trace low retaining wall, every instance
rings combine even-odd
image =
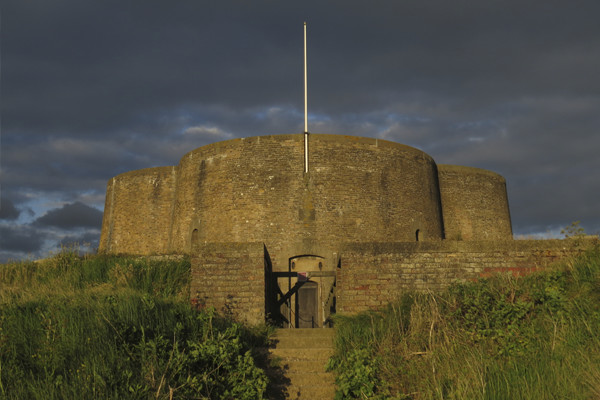
[[[367,243],[353,244],[347,243],[341,252],[341,268],[338,272],[337,293],[337,312],[352,313],[378,308],[394,300],[404,290],[440,290],[455,282],[473,280],[502,272],[509,272],[515,275],[522,275],[545,267],[561,259],[576,255],[598,244],[598,237],[581,239],[565,240],[522,240],[477,242],[459,241],[407,243]]]
[[[589,237],[582,239],[552,240],[521,240],[477,242],[473,241],[458,241],[383,243],[346,243],[340,250],[340,261],[336,273],[336,313],[353,313],[379,308],[396,299],[404,290],[440,290],[455,282],[473,280],[502,272],[523,275],[548,266],[554,262],[573,256],[600,244],[598,237]],[[213,307],[220,312],[237,320],[253,324],[265,322],[265,304],[266,294],[265,269],[271,269],[268,251],[262,243],[205,243],[193,245],[192,264],[191,299],[201,306]]]
[[[260,243],[208,243],[201,245],[195,246],[191,261],[191,277],[190,294],[192,301],[197,303],[199,307],[214,307],[219,313],[250,324],[265,323],[265,275],[264,270],[265,256],[264,245]]]

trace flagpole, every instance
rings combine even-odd
[[[304,127],[305,163],[305,173],[308,173],[308,123],[307,100],[307,24],[305,20],[304,25]]]
[[[308,128],[307,107],[307,24],[308,23],[304,22],[304,93],[305,123],[304,132],[308,132]]]

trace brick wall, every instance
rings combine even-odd
[[[447,241],[435,243],[380,243],[346,244],[342,251],[341,268],[338,272],[337,293],[337,312],[351,313],[378,308],[397,298],[402,291],[407,289],[424,290],[439,290],[457,281],[472,280],[500,272],[509,272],[515,275],[522,275],[547,266],[556,261],[579,253],[599,243],[597,237],[584,240],[545,240],[478,242]]]
[[[451,165],[438,165],[439,184],[441,196],[444,222],[445,238],[449,240],[505,240],[512,239],[512,230],[505,179],[501,176],[491,171],[475,168]]]
[[[397,243],[346,243],[341,250],[341,260],[336,272],[337,313],[352,313],[379,308],[396,299],[405,290],[438,291],[455,282],[473,280],[504,272],[516,275],[523,275],[546,267],[555,262],[580,253],[600,243],[597,237],[575,240],[533,240],[494,242],[489,241]],[[215,307],[219,312],[252,324],[264,322],[265,314],[265,262],[271,263],[263,243],[198,243],[193,248],[192,268],[191,297],[206,306]]]
[[[101,246],[101,251],[140,254],[165,253],[190,253],[192,231],[197,229],[199,240],[213,242],[264,242],[279,258],[273,263],[284,265],[290,257],[310,252],[304,244],[317,242],[324,246],[337,247],[343,242],[382,241],[386,240],[407,241],[416,240],[417,229],[421,240],[441,240],[443,233],[442,214],[436,166],[432,158],[418,149],[383,140],[336,135],[311,134],[309,141],[310,173],[304,174],[304,142],[301,134],[254,137],[215,143],[195,149],[183,156],[178,166],[135,171],[117,176],[109,183]],[[153,178],[160,171],[160,179]]]
[[[355,241],[414,240],[416,231],[420,231],[422,240],[439,240],[442,236],[442,220],[436,167],[431,157],[419,150],[396,143],[374,139],[334,135],[311,134],[309,141],[310,173],[304,174],[304,147],[303,134],[253,137],[211,144],[197,149],[185,155],[179,165],[172,237],[172,252],[189,252],[191,232],[197,228],[199,241],[220,242],[245,242],[260,241],[266,244],[273,257],[273,265],[287,265],[288,258],[302,254],[311,254],[312,243],[333,248],[346,241]]]
[[[191,274],[190,297],[201,305],[207,307],[214,307],[219,313],[250,324],[265,323],[265,284],[264,273],[265,255],[263,243],[207,243],[195,245],[191,261]]]
[[[169,237],[171,229],[173,206],[175,195],[176,167],[157,167],[128,172],[112,178],[108,183],[99,250],[101,252],[143,254],[162,254],[169,253]]]
[[[336,250],[343,242],[420,241],[438,241],[445,237],[452,240],[504,240],[512,237],[505,181],[500,175],[480,169],[436,164],[430,156],[415,148],[383,140],[339,135],[309,134],[309,174],[304,174],[304,134],[251,137],[215,143],[198,148],[184,155],[177,166],[152,168],[121,174],[109,181],[99,251],[114,253],[149,254],[190,253],[192,232],[196,229],[199,241],[220,242],[264,242],[274,255],[274,265],[284,265],[289,258],[310,252],[313,243]]]

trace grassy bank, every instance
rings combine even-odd
[[[97,256],[80,258],[73,252],[65,251],[44,261],[0,265],[0,398],[17,399],[101,399],[194,398],[255,399],[264,396],[267,383],[263,370],[257,367],[252,349],[266,340],[265,329],[252,331],[217,316],[209,310],[196,310],[189,305],[188,296],[190,265],[187,259],[155,261],[130,258]]]
[[[510,276],[499,276],[479,282],[453,286],[447,292],[435,294],[406,293],[400,299],[379,312],[366,313],[352,317],[337,317],[336,355],[329,365],[338,375],[338,398],[457,399],[577,399],[600,398],[600,249],[595,250],[552,270],[517,279]]]
[[[67,250],[47,260],[0,265],[0,398],[17,399],[124,399],[172,398],[251,399],[266,397],[267,379],[263,370],[265,360],[254,349],[266,342],[267,327],[249,329],[220,317],[210,310],[193,309],[188,300],[190,265],[187,259],[158,260],[96,256],[82,258]],[[336,318],[336,353],[329,366],[337,372],[338,398],[423,399],[587,399],[600,397],[600,248],[554,269],[518,279],[506,275],[477,282],[453,286],[444,293],[407,293],[381,311]]]

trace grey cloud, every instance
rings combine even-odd
[[[12,201],[6,198],[0,198],[0,219],[9,220],[14,220],[18,218],[21,212],[15,207]]]
[[[40,251],[44,243],[45,235],[34,229],[28,226],[22,226],[0,225],[0,254],[6,253],[9,254],[17,254],[26,255],[30,253],[36,253]]]
[[[464,105],[468,109],[536,90],[552,91],[577,88],[593,90],[595,79],[577,69],[597,70],[598,60],[589,54],[597,38],[587,34],[594,20],[589,15],[589,4],[564,10],[540,3],[540,9],[534,11],[504,2],[488,2],[483,7],[476,4],[460,7],[442,2],[425,7],[412,3],[374,7],[366,15],[361,2],[346,2],[343,8],[322,5],[308,4],[300,9],[317,15],[311,27],[311,105],[316,111],[334,115],[378,109],[406,92],[427,91],[429,102],[434,97],[469,96]],[[242,12],[224,15],[224,8],[187,5],[181,7],[160,5],[144,8],[143,19],[126,13],[113,14],[110,6],[96,5],[73,21],[66,15],[55,15],[65,26],[58,32],[60,46],[54,45],[67,70],[84,71],[62,77],[55,71],[28,71],[46,78],[31,90],[47,93],[43,103],[70,113],[63,116],[60,110],[50,109],[43,128],[52,129],[52,123],[68,124],[65,134],[98,129],[115,133],[120,128],[140,122],[149,111],[173,113],[173,107],[208,104],[228,104],[234,107],[244,107],[250,104],[267,106],[283,102],[301,106],[301,60],[299,27],[294,27],[294,8],[258,2],[249,7],[241,5]],[[83,28],[83,37],[89,40],[87,46],[82,46],[82,38],[69,36],[69,28]],[[46,20],[37,34],[51,29]],[[43,88],[56,80],[60,88]],[[57,99],[53,93],[75,93]],[[31,35],[20,34],[16,39],[27,40]],[[571,17],[579,22],[563,26]],[[224,17],[218,24],[209,22],[220,16]],[[547,73],[542,72],[553,67],[560,70]],[[563,60],[559,67],[552,57]],[[18,91],[27,100],[33,97]],[[79,18],[89,23],[82,27]],[[153,31],[160,26],[162,35]],[[22,57],[36,57],[36,52]],[[12,126],[9,111],[8,126]]]
[[[138,168],[148,161],[141,155],[136,155],[136,148],[134,144],[120,143],[114,139],[105,141],[88,137],[86,138],[47,138],[25,143],[15,143],[9,139],[4,141],[3,148],[6,152],[2,159],[5,164],[3,176],[3,183],[12,189],[19,187],[28,187],[49,192],[56,191],[78,191],[84,188],[92,188],[97,191],[103,191],[109,178],[119,173]]]
[[[366,9],[362,1],[327,2],[208,2],[113,1],[92,2],[35,0],[3,4],[3,100],[2,174],[3,192],[21,211],[32,196],[70,203],[80,201],[100,207],[108,179],[120,173],[150,166],[175,165],[186,152],[219,139],[303,131],[302,20],[309,21],[309,131],[378,137],[422,148],[439,162],[486,167],[505,175],[509,184],[514,225],[522,230],[569,219],[568,210],[579,210],[589,220],[598,221],[594,198],[600,197],[600,170],[595,152],[599,148],[600,38],[600,2],[587,0],[575,5],[565,1],[469,1],[458,4],[440,0],[378,3]],[[569,189],[553,191],[551,181]],[[535,206],[541,193],[545,204]]]
[[[66,229],[85,227],[96,228],[100,228],[102,221],[102,212],[94,208],[79,202],[65,205],[61,208],[50,210],[44,215],[37,219],[34,223],[40,226],[51,226]]]

